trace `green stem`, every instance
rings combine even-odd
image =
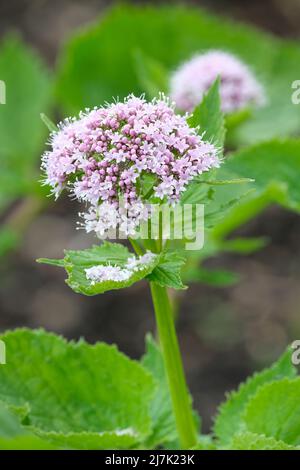
[[[139,244],[135,239],[131,238],[129,238],[129,240],[133,248],[137,255],[141,256],[144,253],[143,250]]]
[[[175,329],[172,309],[166,288],[162,287],[155,283],[151,282],[150,284],[160,342],[169,385],[170,392],[176,423],[181,448],[186,449],[194,447],[197,441],[197,433],[193,416],[191,400],[189,395],[184,373],[182,361]]]

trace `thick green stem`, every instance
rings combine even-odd
[[[160,286],[152,282],[150,284],[160,342],[169,385],[170,392],[177,428],[180,444],[183,449],[189,449],[196,445],[197,437],[197,433],[193,417],[192,406],[185,378],[183,366],[174,324],[173,314],[171,305],[166,288]]]

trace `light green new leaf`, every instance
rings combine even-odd
[[[255,374],[247,380],[244,384],[240,385],[238,390],[229,394],[227,400],[220,408],[214,424],[214,431],[221,444],[228,444],[234,434],[238,432],[243,425],[243,415],[250,399],[255,395],[260,388],[267,383],[276,381],[286,377],[291,378],[296,375],[296,370],[291,361],[291,353],[289,350],[284,353],[278,361],[269,368]],[[263,433],[260,429],[254,429],[253,427],[252,432]],[[262,421],[265,419],[261,416]]]
[[[151,420],[149,414],[149,403],[153,396],[153,381],[151,375],[139,364],[118,351],[116,347],[101,343],[90,345],[83,341],[68,343],[62,338],[40,330],[28,330],[24,329],[6,333],[0,337],[6,343],[7,365],[0,367],[0,400],[10,406],[19,407],[30,406],[25,421],[29,430],[63,448],[79,448],[88,447],[101,449],[108,446],[115,449],[135,446],[144,441],[151,431]]]
[[[222,153],[224,143],[225,135],[224,116],[221,110],[221,107],[219,91],[220,80],[218,78],[211,87],[199,105],[194,110],[192,115],[188,118],[188,122],[191,127],[195,127],[199,126],[199,131],[201,135],[203,134],[204,139],[214,144],[219,149],[219,153]]]
[[[226,449],[231,450],[299,450],[299,447],[291,446],[287,444],[282,441],[279,441],[271,437],[268,437],[264,435],[249,432],[246,432],[235,435],[229,445]]]
[[[184,289],[187,287],[183,285],[181,278],[181,270],[185,262],[185,257],[180,254],[180,252],[172,251],[167,251],[162,254],[159,263],[147,277],[151,281],[156,283],[163,287],[168,287],[176,289]]]
[[[248,403],[244,413],[243,420],[247,430],[279,440],[291,445],[300,445],[300,377],[293,379],[284,379],[276,382],[270,383],[259,389],[253,398]]]
[[[95,295],[100,294],[106,291],[128,287],[144,278],[153,271],[154,268],[158,265],[160,258],[158,255],[153,257],[152,261],[146,264],[137,271],[133,271],[131,276],[127,279],[122,281],[116,281],[112,280],[93,283],[86,276],[86,269],[100,265],[107,265],[117,266],[124,269],[129,257],[134,256],[124,245],[114,243],[105,242],[99,246],[93,246],[92,248],[78,251],[68,250],[65,251],[65,256],[63,260],[39,259],[38,262],[49,264],[65,268],[68,275],[67,283],[75,292],[87,295]]]

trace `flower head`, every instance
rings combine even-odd
[[[228,53],[216,50],[213,50],[203,54],[197,55],[187,62],[180,66],[171,79],[171,97],[176,103],[179,109],[190,112],[200,103],[203,96],[208,90],[219,75],[220,78],[220,85],[221,107],[224,112],[228,113],[239,110],[253,104],[261,106],[264,102],[264,94],[263,89],[247,66],[234,56]]]
[[[147,251],[144,255],[137,257],[133,255],[127,259],[126,265],[122,267],[115,265],[96,265],[89,268],[85,269],[86,278],[91,281],[91,285],[101,282],[110,281],[119,282],[123,282],[129,280],[134,274],[134,273],[145,269],[145,267],[153,262],[157,255],[151,252]]]
[[[88,202],[89,210],[83,214],[85,227],[89,231],[93,230],[101,237],[111,229],[119,227],[127,234],[132,233],[137,225],[146,218],[145,204],[150,198],[170,203],[177,202],[191,179],[211,168],[220,166],[215,146],[205,141],[198,134],[198,129],[190,128],[185,117],[175,114],[174,108],[164,96],[149,102],[131,95],[123,101],[80,113],[78,119],[69,119],[60,124],[58,132],[51,134],[51,150],[43,155],[42,167],[46,175],[45,182],[50,185],[56,197],[65,187],[80,201]],[[146,177],[151,178],[150,190],[144,192],[144,183]]]

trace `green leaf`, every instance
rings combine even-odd
[[[226,159],[217,173],[217,177],[221,179],[228,177],[247,177],[255,180],[254,184],[230,187],[222,186],[218,188],[217,198],[221,201],[234,195],[238,197],[241,192],[248,188],[253,190],[237,206],[232,208],[214,230],[216,236],[223,237],[251,219],[271,204],[276,203],[296,212],[300,212],[300,191],[298,181],[300,173],[300,140],[274,140],[243,149],[233,154]]]
[[[239,276],[235,273],[227,270],[221,269],[206,269],[201,266],[191,266],[191,267],[183,271],[183,280],[188,283],[193,282],[200,282],[203,284],[220,287],[231,286],[235,284],[239,281]]]
[[[92,248],[78,251],[69,250],[65,251],[65,256],[63,260],[43,259],[39,259],[38,262],[54,265],[60,267],[64,267],[68,275],[67,283],[75,292],[87,295],[95,295],[100,294],[106,291],[128,287],[149,275],[158,264],[160,259],[159,255],[155,255],[150,263],[146,264],[136,271],[133,271],[131,275],[128,279],[121,281],[116,281],[112,280],[93,283],[86,276],[86,269],[99,265],[110,266],[108,265],[117,266],[124,269],[129,258],[133,256],[124,245],[114,243],[105,242],[99,246],[93,246]]]
[[[279,380],[285,377],[291,378],[296,375],[296,370],[292,364],[291,359],[291,353],[288,349],[272,367],[255,374],[239,387],[238,391],[233,392],[229,394],[227,400],[220,408],[214,424],[214,431],[221,444],[228,444],[234,434],[237,433],[243,424],[243,415],[250,400],[257,392],[265,384]],[[253,429],[253,432],[257,432],[260,433],[259,429]]]
[[[281,441],[276,440],[271,437],[267,437],[264,435],[257,434],[249,432],[244,432],[234,436],[230,444],[226,449],[233,450],[299,450],[299,448],[287,444]]]
[[[188,118],[188,122],[191,127],[195,127],[199,126],[199,132],[204,135],[204,139],[212,143],[222,152],[225,137],[224,116],[221,110],[219,88],[220,80],[217,79],[204,97],[201,103],[194,109],[192,116]]]
[[[35,433],[43,439],[44,439],[52,445],[61,449],[92,450],[100,450],[121,449],[126,450],[134,448],[137,446],[138,439],[142,438],[139,436],[130,429],[119,431],[91,432],[77,432],[73,433],[51,432],[45,432],[38,429],[34,429]]]
[[[9,438],[24,434],[27,433],[22,427],[17,417],[13,412],[6,408],[4,404],[0,402],[0,438]]]
[[[271,184],[285,187],[286,200],[284,203],[289,208],[295,210],[300,211],[300,190],[298,182],[300,173],[300,140],[287,140],[283,141],[275,140],[238,151],[225,161],[223,170],[233,173],[238,173],[238,176],[252,178],[255,180],[255,185],[257,195],[262,194]]]
[[[240,110],[225,115],[225,127],[226,129],[228,134],[232,133],[233,132],[243,123],[250,119],[253,111],[254,110],[247,108]]]
[[[48,109],[52,91],[51,81],[48,72],[37,55],[21,42],[19,38],[11,35],[5,38],[0,47],[0,61],[1,79],[6,83],[6,105],[0,105],[0,158],[1,162],[0,185],[0,209],[4,207],[13,199],[25,193],[31,193],[37,190],[38,159],[42,150],[42,146],[46,135],[45,129],[40,119],[40,113]]]
[[[243,421],[247,430],[273,438],[291,445],[300,445],[300,403],[299,399],[300,393],[300,377],[293,379],[286,378],[276,382],[272,382],[259,389],[255,395],[249,402],[244,412]]]
[[[245,201],[248,201],[251,195],[255,190],[253,180],[245,179],[236,179],[234,184],[228,183],[226,179],[224,184],[211,185],[211,181],[206,182],[205,179],[201,181],[194,180],[188,185],[187,189],[183,194],[180,201],[181,205],[190,204],[204,204],[204,228],[211,229],[216,226],[216,231],[219,230],[219,226],[226,226],[228,219],[236,206],[238,212],[240,205],[244,207]],[[219,182],[224,180],[215,180]],[[216,232],[214,236],[218,236]],[[194,222],[194,220],[189,222]]]
[[[209,435],[199,435],[197,441],[197,445],[195,446],[195,450],[216,450],[216,446],[211,436]]]
[[[165,444],[176,440],[177,436],[176,425],[171,403],[169,389],[161,352],[158,346],[150,334],[146,338],[146,352],[141,361],[142,365],[151,373],[155,380],[156,384],[155,393],[150,405],[150,413],[152,418],[153,426],[152,433],[147,440],[147,447],[154,448],[159,444]]]
[[[243,125],[239,127],[236,133],[236,144],[246,143],[250,144],[255,142],[268,140],[277,137],[285,137],[299,134],[300,116],[300,107],[292,102],[292,90],[291,86],[295,78],[299,76],[299,47],[297,42],[273,40],[273,52],[272,65],[268,73],[267,81],[264,80],[267,100],[266,106],[253,110],[252,116]],[[295,68],[296,63],[297,70]]]
[[[227,252],[236,253],[246,255],[251,254],[265,247],[268,243],[269,239],[266,237],[258,237],[256,238],[237,238],[226,240],[221,243],[220,249]]]
[[[40,330],[29,330],[23,329],[1,335],[1,339],[5,342],[8,353],[7,364],[0,368],[0,400],[10,406],[21,407],[29,404],[29,411],[26,419],[27,429],[63,448],[79,448],[88,447],[100,449],[110,447],[115,449],[135,446],[144,441],[151,431],[151,421],[149,413],[149,404],[153,396],[153,381],[151,375],[139,364],[118,351],[116,347],[100,343],[89,345],[82,340],[78,342],[67,342],[62,338]]]
[[[155,268],[146,278],[151,281],[156,283],[163,287],[168,287],[176,289],[184,289],[187,287],[183,285],[181,278],[181,269],[185,262],[185,258],[179,252],[171,251],[165,251],[162,255],[158,265]]]
[[[251,183],[255,182],[255,180],[250,178],[234,178],[236,179],[226,180],[204,180],[202,181],[198,179],[195,182],[198,184],[216,185],[217,186],[222,185],[241,184]]]
[[[25,450],[29,449],[34,450],[45,450],[47,449],[50,450],[54,448],[48,443],[40,439],[29,432],[23,427],[21,425],[17,417],[8,409],[0,402],[0,450]]]
[[[250,189],[248,191],[241,193],[235,197],[228,192],[224,198],[220,197],[220,194],[216,191],[212,200],[207,206],[205,212],[205,226],[209,229],[216,227],[216,231],[219,230],[219,225],[223,225],[222,224],[223,219],[225,225],[229,217],[234,210],[238,211],[243,205],[243,201],[248,199],[248,198],[255,189]]]

